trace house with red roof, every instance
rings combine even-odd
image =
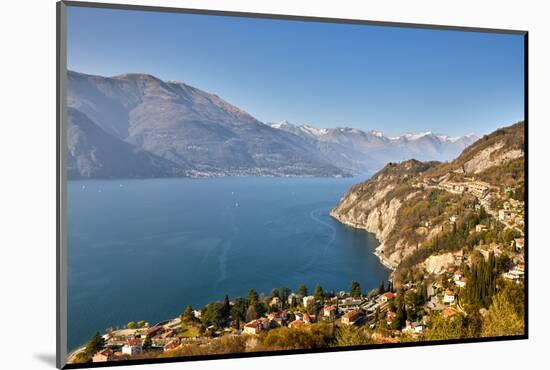
[[[348,312],[343,315],[341,320],[342,324],[348,325],[350,326],[354,325],[359,322],[362,318],[362,314],[358,311],[357,310],[353,310]]]
[[[396,296],[391,292],[385,292],[380,296],[379,300],[384,303],[389,301],[391,300]]]
[[[181,342],[181,338],[177,337],[171,340],[163,346],[163,350],[166,351],[172,350],[175,349],[180,346]]]
[[[127,340],[125,344],[122,348],[122,353],[131,356],[142,353],[142,342],[140,339],[136,338],[132,338]]]
[[[253,320],[244,325],[243,333],[248,334],[259,334],[263,329],[262,322],[259,320]]]
[[[289,324],[289,328],[296,329],[300,329],[310,325],[310,324],[305,322],[302,320],[294,320]]]
[[[336,308],[333,306],[325,306],[323,310],[323,316],[328,319],[330,320],[334,320],[336,317]]]
[[[114,359],[114,351],[111,349],[105,349],[98,351],[92,358],[92,362],[105,362],[110,361]]]

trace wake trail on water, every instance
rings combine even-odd
[[[232,241],[224,241],[220,244],[221,250],[218,259],[219,269],[220,273],[219,277],[216,282],[216,286],[218,284],[227,278],[227,254],[232,245]]]
[[[311,268],[318,260],[320,257],[324,257],[329,247],[334,243],[336,235],[336,230],[333,226],[319,218],[318,215],[323,209],[322,208],[311,211],[309,215],[311,219],[330,230],[329,239],[325,244],[321,254],[317,254],[299,271],[304,272]]]
[[[325,247],[323,251],[324,256],[326,252],[330,246],[334,243],[336,235],[336,230],[333,226],[319,218],[316,214],[316,213],[320,213],[323,209],[318,209],[311,212],[310,213],[310,218],[322,225],[328,228],[331,232],[329,239],[329,240],[325,245]]]
[[[231,207],[227,207],[223,215],[229,219],[229,223],[231,226],[231,237],[221,242],[216,249],[220,249],[218,257],[219,273],[220,271],[219,277],[216,281],[216,286],[227,278],[227,255],[233,244],[233,241],[240,231],[235,221],[235,216],[233,212]]]

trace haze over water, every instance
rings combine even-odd
[[[232,299],[245,295],[250,288],[269,294],[272,288],[286,286],[294,290],[303,282],[311,291],[317,282],[326,290],[347,290],[352,279],[359,281],[364,292],[372,289],[388,277],[388,272],[372,253],[378,243],[372,234],[346,227],[330,217],[329,212],[349,187],[363,179],[233,177],[228,178],[193,179],[107,180],[68,181],[68,346],[70,350],[84,343],[97,331],[103,332],[106,328],[125,325],[129,321],[145,320],[151,324],[178,316],[188,303],[198,308],[227,294]]]

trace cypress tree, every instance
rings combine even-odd
[[[323,299],[324,293],[322,287],[321,288],[320,284],[316,284],[315,288],[314,289],[313,294],[316,299]]]
[[[308,295],[308,291],[306,286],[305,284],[301,284],[298,288],[296,293],[302,296],[306,296]]]
[[[350,295],[355,298],[359,297],[361,295],[361,291],[360,284],[356,281],[352,281],[350,285]]]
[[[230,313],[231,308],[228,296],[226,294],[224,297],[222,313],[223,316],[226,321],[229,321]]]
[[[99,332],[95,332],[97,333],[90,339],[85,348],[85,353],[89,355],[90,356],[94,355],[95,353],[104,348],[105,344],[105,340],[104,339],[100,334]]]
[[[142,346],[143,350],[148,350],[152,348],[152,340],[149,334],[145,338]]]
[[[254,305],[258,302],[259,297],[257,292],[253,289],[250,289],[248,293],[247,301],[247,305],[249,306]]]
[[[381,294],[385,293],[385,290],[384,283],[382,280],[378,289],[378,293]]]

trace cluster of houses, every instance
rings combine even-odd
[[[516,255],[513,260],[513,263],[509,270],[503,273],[503,278],[518,284],[523,280],[525,275],[524,252],[525,243],[524,238],[515,238],[511,243],[516,253]]]
[[[416,187],[431,188],[435,188],[447,191],[451,193],[461,195],[467,192],[472,194],[479,199],[487,206],[491,197],[492,192],[498,192],[499,188],[483,181],[477,181],[472,178],[468,178],[466,182],[457,182],[449,181],[446,175],[439,179],[424,179],[423,182],[415,185]],[[505,223],[510,223],[522,227],[524,226],[524,202],[509,198],[503,205],[503,207],[497,211],[495,215],[501,221]],[[453,223],[456,221],[456,216],[452,216],[450,222]],[[481,206],[477,204],[476,209]]]
[[[149,337],[151,340],[151,350],[160,351],[168,351],[176,348],[181,344],[181,340],[176,333],[176,328],[180,326],[179,318],[171,321],[160,323],[151,327],[147,327],[135,329],[123,329],[111,332],[104,336],[106,348],[99,351],[92,357],[92,362],[104,362],[124,359],[140,355],[144,349],[145,338]]]
[[[512,281],[518,284],[523,280],[525,272],[524,269],[524,265],[522,264],[517,264],[512,267],[509,271],[503,273],[503,277],[508,280]]]
[[[524,225],[524,215],[523,217],[524,209],[524,202],[518,201],[511,198],[509,200],[503,203],[503,207],[498,210],[498,216],[499,220],[506,223],[511,223],[523,227]]]
[[[430,185],[428,184],[434,183],[433,187],[445,190],[452,193],[461,195],[467,192],[471,193],[479,198],[484,198],[492,190],[498,190],[498,188],[489,184],[485,182],[472,180],[473,181],[461,182],[456,182],[448,181],[446,178],[439,182],[435,181],[425,181],[425,185]]]
[[[250,321],[244,325],[242,333],[254,335],[277,327],[286,326],[290,328],[298,329],[306,327],[314,323],[322,320],[335,322],[340,325],[351,326],[355,326],[362,325],[366,323],[373,323],[377,312],[384,314],[389,313],[387,319],[391,322],[391,316],[396,314],[388,310],[389,304],[395,298],[395,294],[391,292],[386,292],[369,298],[365,297],[353,297],[349,296],[344,292],[339,292],[338,296],[327,299],[323,308],[316,314],[294,310],[294,312],[288,312],[282,309],[277,312],[273,312],[264,317]],[[314,296],[301,297],[293,293],[289,299],[295,302],[300,301],[302,307],[306,309],[318,301]],[[408,327],[403,328],[419,334],[424,326],[418,323],[409,323]],[[292,321],[288,321],[292,315]]]
[[[512,259],[509,269],[502,273],[503,278],[518,284],[523,281],[525,273],[524,253],[524,238],[516,238],[511,242],[511,246],[515,254]],[[500,256],[504,253],[500,245],[482,245],[475,248],[487,260],[491,252],[496,256]]]
[[[293,320],[287,323],[291,313],[281,310],[271,313],[266,316],[249,322],[245,324],[242,333],[253,335],[281,326],[298,329],[306,327],[317,321],[326,320],[335,322],[339,325],[354,326],[369,324],[372,328],[377,319],[375,315],[379,313],[384,317],[383,321],[390,327],[398,314],[389,309],[391,301],[397,298],[393,292],[386,292],[369,298],[362,297],[358,298],[340,296],[329,299],[318,315],[293,311]],[[434,284],[430,288],[430,298],[438,304],[428,308],[442,311],[446,318],[460,313],[455,307],[456,301],[456,293],[448,289],[440,293],[441,287]],[[405,325],[397,331],[413,336],[417,336],[423,333],[429,320],[428,316],[424,316],[421,321],[405,321]],[[307,296],[300,299],[302,306],[311,305],[313,296]],[[461,272],[457,271],[455,275],[458,284],[465,279]],[[404,286],[404,291],[417,288],[409,284]]]
[[[245,334],[259,334],[260,332],[283,326],[296,329],[305,327],[321,320],[335,321],[338,320],[343,325],[347,325],[351,326],[360,324],[367,318],[369,313],[374,313],[375,310],[390,299],[393,299],[393,293],[386,293],[372,299],[360,298],[354,298],[346,295],[345,292],[340,292],[337,297],[333,297],[327,300],[326,304],[318,314],[303,312],[296,310],[292,313],[293,320],[289,322],[290,314],[281,308],[278,312],[271,312],[266,316],[251,321],[245,324],[242,333]],[[314,296],[308,296],[302,297],[296,294],[292,293],[289,298],[289,303],[298,301],[305,310],[318,302]],[[271,301],[272,305],[277,302]]]
[[[390,310],[391,302],[397,298],[394,292],[387,292],[369,297],[352,297],[344,292],[340,292],[335,297],[327,298],[322,309],[315,313],[307,308],[320,302],[313,296],[307,296],[303,297],[293,293],[289,298],[289,302],[299,302],[297,308],[285,310],[279,298],[275,297],[269,302],[279,307],[278,310],[244,324],[241,331],[232,334],[256,335],[275,328],[287,326],[296,329],[304,328],[316,322],[323,320],[335,322],[337,325],[354,326],[370,324],[372,328],[378,319],[377,314],[383,315],[387,324],[391,326],[397,314]],[[153,326],[135,329],[123,329],[110,332],[104,336],[106,343],[106,348],[99,351],[92,358],[92,362],[104,362],[130,358],[143,354],[146,337],[150,339],[148,350],[161,351],[169,351],[178,348],[185,340],[178,336],[178,329],[181,325],[181,319],[177,318]],[[428,292],[431,300],[425,307],[434,310],[441,310],[446,317],[459,313],[454,307],[456,301],[456,294],[450,289],[444,290],[441,295],[442,287],[434,283],[428,287]],[[404,326],[398,330],[403,333],[415,336],[422,334],[427,324],[427,316],[421,321],[414,322],[406,321]],[[454,271],[453,278],[458,287],[467,281],[460,271]],[[413,284],[406,284],[403,291],[417,288]]]

